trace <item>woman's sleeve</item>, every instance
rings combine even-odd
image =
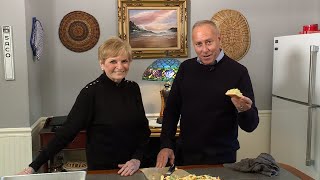
[[[89,118],[92,111],[91,100],[88,92],[89,90],[84,88],[80,93],[77,98],[70,112],[67,117],[67,119],[61,128],[58,128],[55,134],[55,136],[44,149],[42,149],[40,153],[37,157],[29,166],[33,168],[36,171],[45,163],[52,158],[73,140],[79,132],[85,128],[90,118]]]

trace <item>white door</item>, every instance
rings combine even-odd
[[[309,70],[310,66],[310,45],[320,45],[320,33],[318,34],[313,34],[297,35],[277,37],[274,38],[274,46],[273,69],[273,81],[272,94],[282,97],[298,101],[307,103],[308,101]],[[314,103],[320,105],[320,91],[317,91],[317,89],[320,89],[320,83],[318,82],[320,78],[320,57],[318,57],[316,68],[317,66],[316,77],[316,91]]]
[[[320,151],[319,144],[320,146],[320,131],[319,110],[315,112],[315,118],[313,122],[312,149],[312,158],[316,160],[314,165],[310,166],[305,165],[306,156],[307,134],[308,107],[303,105],[291,102],[274,97],[272,99],[272,110],[271,133],[271,154],[277,162],[284,163],[292,166],[307,174],[315,179],[319,179],[320,177],[319,175],[320,169],[319,165],[320,161],[319,155]],[[314,131],[318,130],[318,132]]]

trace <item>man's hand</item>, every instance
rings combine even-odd
[[[173,150],[168,148],[164,148],[158,153],[157,157],[157,161],[156,166],[157,168],[161,168],[165,167],[168,161],[169,158],[170,160],[170,164],[174,164],[175,156]]]
[[[119,164],[118,167],[121,168],[118,172],[121,176],[130,176],[132,175],[139,169],[140,165],[140,160],[134,159],[130,159],[132,160],[128,161],[124,164]]]
[[[249,98],[245,96],[240,97],[236,96],[232,96],[231,99],[231,100],[235,106],[237,108],[238,112],[242,112],[246,111],[250,109],[252,104],[252,100]]]

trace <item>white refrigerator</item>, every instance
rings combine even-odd
[[[274,38],[273,74],[272,99],[271,139],[271,154],[276,161],[290,165],[318,180],[320,179],[320,57],[319,53],[320,39],[320,33],[315,34],[305,34],[277,37]]]

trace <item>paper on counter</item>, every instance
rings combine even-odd
[[[140,169],[144,174],[147,179],[150,180],[160,180],[161,176],[162,175],[163,175],[168,171],[169,167],[164,167],[166,168],[146,168]],[[180,169],[176,169],[172,174],[171,176],[173,176],[177,177],[177,178],[186,176],[190,174],[184,170]]]

